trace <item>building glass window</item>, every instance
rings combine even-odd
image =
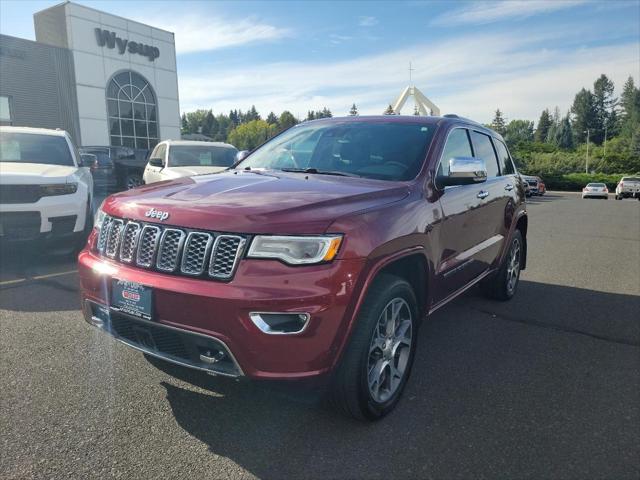
[[[109,118],[110,144],[114,146],[123,146],[148,150],[154,148],[158,141],[158,130],[156,114],[156,98],[149,83],[140,75],[130,70],[116,74],[110,81],[107,87],[107,109]]]
[[[11,102],[11,98],[7,96],[0,96],[0,125],[11,125],[13,120],[12,115]]]

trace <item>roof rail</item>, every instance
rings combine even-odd
[[[469,119],[465,117],[460,116],[456,114],[446,114],[442,116],[446,118],[453,118],[462,120],[466,122],[478,125],[483,126],[482,124],[476,121]]]

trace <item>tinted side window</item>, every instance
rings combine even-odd
[[[471,135],[476,159],[477,158],[485,159],[487,172],[487,177],[495,177],[499,175],[497,159],[489,136],[472,130]]]
[[[494,144],[497,151],[501,174],[504,175],[510,175],[515,173],[515,169],[507,149],[503,142],[498,140],[494,139]]]
[[[437,177],[438,176],[448,175],[448,163],[451,158],[458,157],[472,157],[473,155],[467,131],[466,129],[458,128],[450,132],[441,157],[441,161],[438,167]]]

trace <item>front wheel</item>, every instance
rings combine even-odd
[[[496,274],[482,281],[480,285],[483,292],[486,296],[495,299],[504,301],[509,300],[514,296],[518,285],[524,250],[524,242],[520,230],[515,230],[506,255],[500,268]]]
[[[382,274],[374,282],[361,309],[351,339],[333,380],[330,394],[332,404],[344,414],[363,420],[377,420],[388,414],[397,404],[408,379],[413,361],[417,342],[418,306],[415,294],[411,286],[403,279],[392,275]]]

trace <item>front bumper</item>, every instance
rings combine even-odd
[[[0,213],[2,224],[2,234],[0,238],[7,240],[28,240],[40,237],[49,238],[62,236],[83,231],[85,226],[86,212],[88,206],[86,190],[79,188],[75,194],[43,197],[34,203],[6,204],[0,204]]]
[[[85,317],[93,325],[91,305],[102,308],[119,322],[122,316],[109,308],[112,278],[140,283],[153,289],[153,320],[146,322],[124,316],[131,323],[146,323],[141,327],[170,331],[174,341],[178,337],[188,355],[173,355],[156,340],[156,348],[143,345],[139,337],[123,335],[112,322],[104,330],[133,347],[172,362],[215,373],[234,376],[241,375],[257,379],[291,379],[315,377],[328,373],[335,366],[355,308],[353,295],[365,260],[341,260],[323,265],[291,267],[277,261],[244,259],[240,263],[233,281],[226,283],[205,279],[179,277],[146,270],[109,261],[85,249],[79,256],[79,273]],[[249,318],[250,312],[305,312],[311,315],[306,327],[300,334],[270,335],[260,330]],[[211,346],[228,351],[229,366],[237,369],[221,371],[215,363],[201,362],[198,345],[190,335],[209,341]]]
[[[609,196],[607,192],[583,192],[582,194],[582,198],[608,198],[608,196]]]

